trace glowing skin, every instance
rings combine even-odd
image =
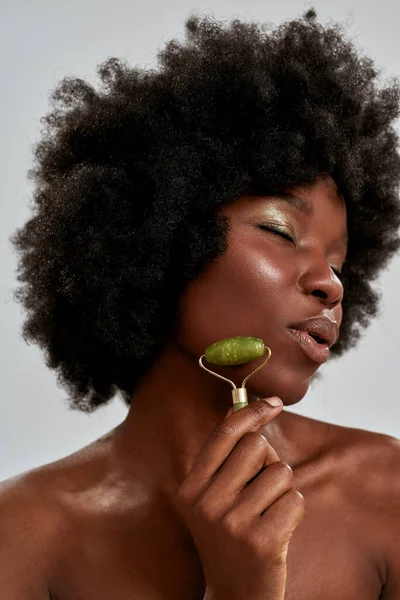
[[[177,491],[217,423],[222,421],[232,403],[231,386],[199,368],[198,359],[212,342],[235,336],[260,337],[273,352],[269,363],[248,380],[249,401],[277,394],[287,407],[298,402],[305,394],[319,364],[307,357],[289,331],[291,325],[322,314],[341,324],[343,287],[333,269],[340,270],[346,257],[346,206],[331,179],[322,179],[312,186],[293,189],[291,198],[243,197],[221,210],[230,220],[227,252],[190,283],[181,295],[178,328],[136,389],[128,415],[118,427],[68,457],[32,473],[21,486],[20,500],[13,493],[6,522],[15,522],[24,553],[10,554],[9,574],[15,578],[15,566],[24,558],[26,539],[34,539],[38,551],[28,565],[33,582],[44,571],[52,597],[97,600],[112,598],[175,599],[203,600],[206,581],[198,550],[176,504]],[[282,461],[291,465],[295,486],[305,497],[305,516],[291,538],[287,560],[288,576],[284,598],[303,600],[329,599],[378,600],[385,580],[385,559],[390,555],[397,562],[397,546],[388,547],[398,523],[398,498],[392,481],[399,462],[388,449],[387,436],[326,423],[284,410],[259,430]],[[218,366],[218,371],[239,384],[248,373],[248,365]],[[36,587],[29,585],[28,593],[44,589],[42,578]],[[31,511],[31,497],[40,509]],[[214,600],[208,593],[204,600]]]
[[[167,343],[163,352],[137,388],[128,417],[121,430],[121,439],[131,454],[141,455],[138,467],[156,485],[173,489],[185,474],[216,423],[222,419],[231,405],[231,390],[224,382],[199,369],[198,359],[209,345],[218,340],[241,335],[262,338],[273,354],[267,366],[251,377],[247,385],[250,403],[256,398],[277,395],[288,405],[298,402],[306,392],[319,366],[304,355],[288,331],[290,324],[321,314],[329,315],[341,325],[343,286],[331,267],[341,268],[346,256],[346,207],[332,180],[326,178],[313,186],[290,191],[303,199],[290,202],[280,198],[244,197],[221,210],[230,220],[227,251],[187,286],[180,303],[180,318],[175,337]],[[302,452],[295,432],[290,428],[286,431],[284,425],[289,417],[284,411],[268,427],[268,438],[285,461],[292,465]],[[218,372],[239,385],[248,373],[248,365],[231,367],[218,367]],[[295,244],[262,226],[277,220],[295,236]],[[141,450],[144,446],[147,450],[145,461]]]

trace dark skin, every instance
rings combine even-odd
[[[286,330],[291,323],[326,313],[341,325],[343,288],[337,275],[346,257],[346,207],[332,180],[326,177],[313,186],[289,190],[308,204],[308,212],[280,198],[246,197],[222,209],[231,220],[227,252],[188,286],[182,298],[178,330],[138,387],[126,419],[113,431],[72,455],[3,483],[0,498],[0,587],[4,600],[40,600],[51,597],[60,600],[166,600],[214,598],[212,589],[207,586],[200,559],[190,531],[180,513],[177,503],[177,492],[212,430],[223,420],[232,401],[230,386],[200,369],[197,360],[209,343],[236,335],[261,336],[272,351],[271,361],[247,382],[250,404],[262,397],[279,396],[287,407],[302,400],[319,365],[303,354]],[[400,598],[400,549],[393,532],[399,529],[400,487],[398,472],[400,445],[388,436],[312,420],[284,410],[260,429],[281,460],[292,466],[295,486],[305,498],[305,515],[291,538],[287,560],[286,600],[378,600],[394,600]],[[250,367],[218,367],[218,372],[240,383]],[[259,226],[278,227],[295,240]]]

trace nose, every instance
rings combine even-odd
[[[322,304],[330,308],[334,308],[342,302],[344,291],[343,284],[337,276],[332,270],[327,260],[324,258],[318,261],[314,260],[307,269],[302,274],[299,279],[299,287],[303,293],[314,296],[319,299]]]

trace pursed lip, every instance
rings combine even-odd
[[[332,321],[330,318],[323,316],[317,316],[289,326],[289,329],[293,329],[305,332],[312,336],[316,336],[321,339],[331,348],[336,342],[339,336],[339,329],[336,321]]]

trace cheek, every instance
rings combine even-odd
[[[269,322],[273,323],[278,320],[285,284],[285,272],[272,257],[266,258],[264,254],[248,247],[244,249],[237,246],[236,250],[229,250],[187,286],[180,303],[180,316],[177,334],[177,340],[186,350],[198,356],[202,354],[207,346],[218,340],[238,335],[251,335],[259,338],[266,334]]]
[[[340,304],[333,310],[335,318],[338,324],[339,329],[341,324],[342,323],[343,315],[343,309],[342,304]]]

